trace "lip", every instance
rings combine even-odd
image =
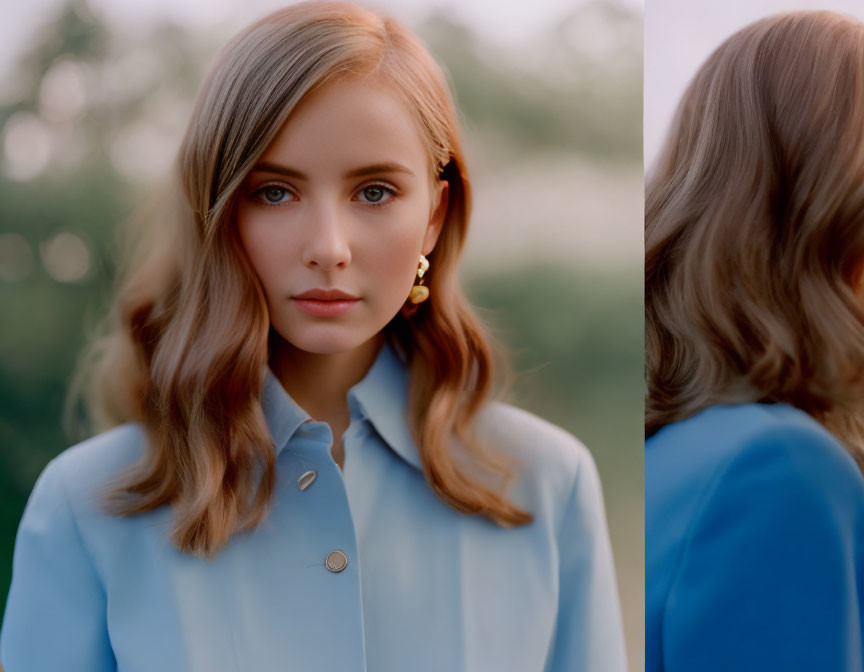
[[[347,300],[360,300],[355,296],[337,289],[319,289],[315,288],[294,296],[291,298],[302,300],[315,300],[324,301]]]
[[[345,314],[355,307],[360,302],[360,298],[337,289],[312,289],[291,297],[297,306],[306,313],[317,317],[330,317]]]

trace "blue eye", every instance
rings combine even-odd
[[[375,206],[382,206],[388,204],[396,195],[396,190],[382,184],[373,184],[363,188],[359,193],[365,196],[364,201],[370,205]],[[389,194],[389,199],[385,197]]]
[[[270,185],[264,187],[258,191],[256,195],[262,195],[267,204],[276,205],[286,202],[278,197],[284,194],[291,194],[288,190],[283,187],[275,185]]]
[[[298,200],[295,194],[288,188],[275,184],[260,187],[253,195],[254,199],[266,206],[277,206]],[[381,184],[373,184],[362,188],[358,193],[362,197],[358,200],[372,206],[384,206],[390,203],[396,196],[398,192],[395,188]]]

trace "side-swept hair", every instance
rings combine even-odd
[[[148,452],[106,496],[107,510],[117,515],[137,514],[170,503],[175,513],[172,541],[182,551],[212,558],[239,531],[255,529],[270,509],[275,480],[275,459],[260,397],[268,356],[269,315],[263,290],[240,244],[232,214],[238,188],[298,104],[308,93],[341,76],[375,76],[395,88],[415,117],[429,151],[431,178],[449,181],[449,203],[442,231],[430,260],[435,271],[427,276],[432,297],[413,314],[403,311],[386,327],[387,335],[408,355],[411,369],[411,420],[427,480],[438,497],[460,512],[485,515],[503,527],[531,522],[532,516],[502,495],[513,475],[511,461],[481,445],[471,434],[472,419],[493,391],[493,360],[488,338],[458,285],[457,263],[465,241],[470,207],[470,188],[460,142],[458,118],[445,74],[418,39],[398,23],[346,2],[303,2],[275,11],[242,31],[222,49],[200,89],[176,162],[173,187],[159,211],[141,217],[138,236],[121,267],[124,271],[109,320],[109,332],[93,344],[76,386],[89,389],[90,412],[99,430],[127,421],[140,421],[148,434]],[[501,478],[502,487],[492,487],[459,469],[449,450],[454,437],[471,450],[478,464]]]
[[[646,186],[645,275],[646,365],[646,434],[713,404],[753,401],[789,403],[809,413],[845,442],[860,461],[864,451],[864,298],[859,290],[864,254],[864,23],[832,12],[808,10],[759,20],[728,38],[705,62],[685,92],[663,149]]]

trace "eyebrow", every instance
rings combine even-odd
[[[344,178],[348,179],[383,173],[402,173],[414,177],[415,173],[408,168],[398,163],[392,162],[373,164],[350,170],[344,174]],[[270,162],[259,162],[254,166],[250,172],[267,172],[279,174],[301,180],[308,181],[308,176],[303,173],[288,166]]]

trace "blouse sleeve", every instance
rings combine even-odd
[[[792,427],[772,430],[753,440],[722,468],[701,504],[688,531],[663,615],[662,646],[666,672],[735,670],[739,672],[778,670],[789,672],[862,672],[861,554],[860,547],[864,484],[851,456],[819,428]]]
[[[563,518],[559,535],[559,604],[556,631],[544,672],[624,672],[626,668],[625,646],[615,572],[605,516],[601,486],[595,464],[589,452],[580,444],[581,460],[567,509]]]
[[[105,592],[88,557],[63,487],[60,458],[55,458],[42,471],[29,498],[17,532],[13,560],[12,580],[7,601],[0,640],[0,661],[7,672],[108,672],[117,669],[107,632]]]

